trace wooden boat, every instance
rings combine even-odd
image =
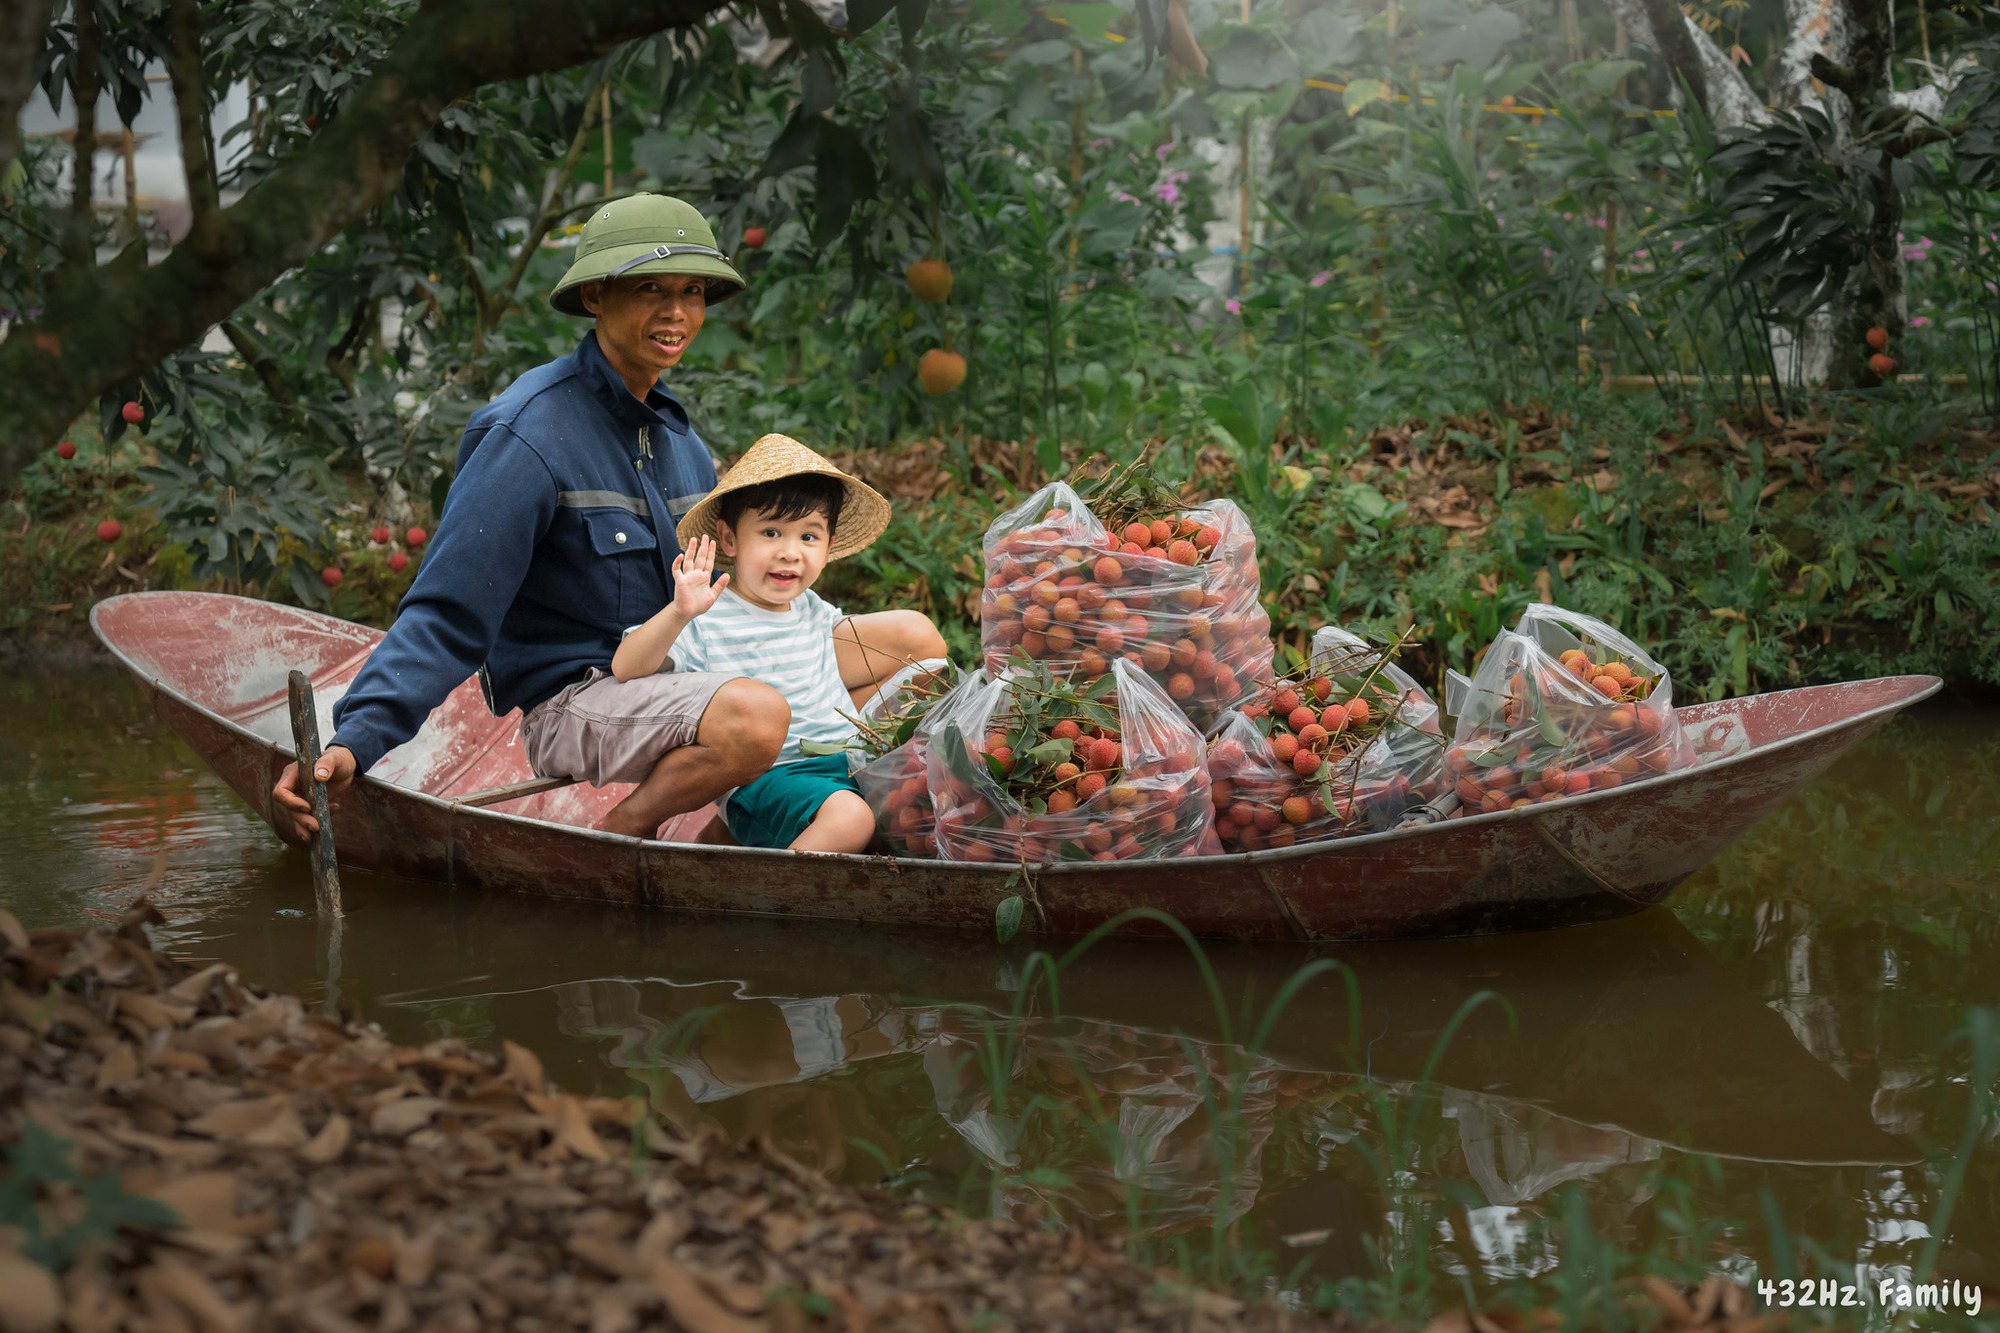
[[[1254,854],[1050,867],[1035,870],[859,855],[820,855],[633,839],[593,828],[628,788],[574,786],[483,806],[466,799],[531,777],[518,740],[518,716],[492,717],[473,680],[457,688],[412,741],[390,753],[342,797],[333,823],[341,864],[487,890],[675,909],[992,929],[996,904],[1017,892],[1029,898],[1024,931],[1080,935],[1133,908],[1157,908],[1201,935],[1257,940],[1348,940],[1454,936],[1551,927],[1611,918],[1651,906],[1858,742],[1941,686],[1934,676],[1903,676],[1804,688],[1680,709],[1702,761],[1692,769],[1524,809]],[[306,610],[219,594],[150,591],[106,599],[91,611],[95,632],[138,679],[156,713],[269,823],[272,785],[293,754],[285,690],[288,670],[303,669],[315,683],[322,735],[331,735],[330,711],[381,636],[379,631]],[[707,809],[677,819],[667,833],[687,838],[710,817]],[[1162,929],[1142,918],[1121,928],[1137,934]]]

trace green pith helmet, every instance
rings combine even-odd
[[[697,209],[678,198],[641,192],[597,207],[584,225],[573,263],[550,294],[550,304],[560,312],[577,316],[589,316],[581,302],[581,287],[587,283],[619,276],[667,273],[704,277],[710,305],[742,291],[745,281],[716,245],[712,228]]]

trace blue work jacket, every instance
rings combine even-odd
[[[335,742],[352,750],[361,772],[414,735],[431,711],[483,664],[488,667],[496,709],[532,708],[596,667],[608,669],[622,632],[661,610],[671,598],[671,562],[680,552],[673,525],[717,482],[713,461],[677,400],[656,383],[643,403],[634,397],[601,352],[593,327],[571,354],[528,372],[470,419],[435,537],[394,623],[334,710]]]

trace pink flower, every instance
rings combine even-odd
[[[1546,261],[1554,258],[1555,254],[1554,250],[1545,246],[1541,252],[1542,256]]]
[[[1919,315],[1911,318],[1909,321],[1909,327],[1922,327],[1930,325],[1932,322],[1929,317]]]
[[[1901,250],[1902,259],[1906,262],[1917,262],[1924,261],[1928,254],[1928,247],[1921,245],[1904,245]]]
[[[1158,145],[1155,150],[1157,160],[1164,161],[1169,155],[1173,147],[1172,141],[1167,141]]]
[[[1170,205],[1178,202],[1180,193],[1177,185],[1172,182],[1164,182],[1154,186],[1153,191],[1156,198]]]
[[[1333,276],[1330,270],[1322,270],[1311,278],[1309,282],[1310,286],[1316,288],[1324,286],[1331,280]]]
[[[1232,297],[1225,300],[1225,308],[1231,315],[1240,315],[1241,311],[1241,306],[1239,300]]]

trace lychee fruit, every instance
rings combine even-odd
[[[123,530],[121,521],[115,519],[107,519],[100,522],[97,526],[96,532],[100,541],[107,543],[116,542],[122,535]]]
[[[77,452],[76,446],[72,441],[63,440],[56,447],[55,451],[58,457],[66,461],[74,458]]]
[[[371,529],[370,536],[372,542],[378,545],[386,545],[391,539],[391,530],[386,526],[378,525]]]
[[[321,571],[321,578],[327,588],[332,589],[339,587],[343,581],[344,576],[342,570],[335,566],[328,566]]]
[[[405,534],[405,542],[412,547],[421,547],[428,541],[428,535],[425,529],[421,527],[410,527]]]
[[[911,291],[919,300],[929,303],[940,303],[949,298],[953,285],[953,274],[948,262],[936,259],[923,259],[913,263],[906,269],[905,280]]]
[[[124,403],[121,409],[121,417],[128,425],[139,425],[144,419],[145,413],[140,403],[135,400]]]
[[[923,353],[919,360],[918,376],[926,392],[934,396],[950,393],[961,385],[966,378],[967,366],[965,359],[961,354],[943,348],[933,348]]]
[[[393,553],[388,557],[387,564],[391,571],[399,573],[406,569],[410,562],[408,556],[402,552],[398,551]]]
[[[753,250],[762,248],[766,243],[768,236],[767,229],[763,227],[749,227],[743,232],[741,244],[743,248]]]
[[[1867,345],[1873,352],[1881,352],[1885,351],[1889,341],[1889,335],[1886,328],[1878,326],[1869,328],[1866,332],[1865,339]]]

